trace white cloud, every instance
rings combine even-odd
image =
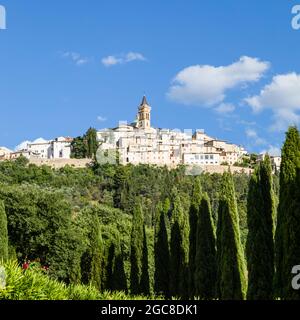
[[[268,149],[263,150],[259,153],[261,154],[265,154],[267,153],[271,156],[281,156],[281,151],[279,147],[274,146],[270,145],[268,148]]]
[[[295,124],[299,124],[300,120],[300,116],[298,112],[300,111],[300,74],[292,73],[274,76],[271,83],[265,86],[258,95],[247,98],[245,101],[252,107],[253,111],[257,113],[269,108],[273,113],[273,122],[271,129],[275,131],[283,131],[290,125]]]
[[[99,122],[104,122],[108,119],[107,118],[100,116],[98,116],[97,119]]]
[[[27,140],[22,142],[17,146],[15,147],[15,151],[17,151],[26,150],[28,146],[28,144],[35,143],[45,143],[49,141],[42,138],[39,138],[33,141],[29,141]]]
[[[196,65],[185,68],[176,75],[168,92],[167,96],[174,101],[188,105],[211,106],[215,105],[224,101],[227,90],[237,87],[245,85],[248,83],[259,81],[265,72],[269,67],[269,63],[258,59],[245,56],[243,56],[236,62],[230,65],[217,67],[209,65]]]
[[[146,59],[142,54],[134,52],[130,52],[126,55],[125,60],[126,62],[135,61],[135,60],[140,61],[146,61]]]
[[[255,126],[256,124],[256,122],[254,121],[248,121],[241,119],[242,120],[237,120],[236,123],[241,125],[248,126]]]
[[[102,59],[102,64],[107,67],[109,67],[120,64],[124,64],[135,61],[146,61],[146,58],[140,53],[134,52],[130,52],[126,54],[124,56],[124,54],[113,56],[115,55],[110,55]]]
[[[252,141],[250,142],[254,145],[264,145],[266,144],[266,140],[260,137],[259,136],[255,130],[253,129],[246,129],[246,132],[245,132],[248,139]]]
[[[114,56],[109,56],[102,59],[102,64],[107,67],[122,63],[122,59],[119,59]]]
[[[63,58],[69,59],[73,61],[77,66],[81,66],[88,63],[90,60],[86,57],[81,56],[79,53],[75,52],[64,52],[62,55]]]
[[[19,151],[27,149],[27,145],[31,142],[29,141],[24,141],[22,142],[18,145],[15,147],[15,151]]]
[[[235,106],[233,104],[229,103],[221,103],[220,105],[215,108],[215,111],[220,114],[226,114],[231,113],[235,110]]]

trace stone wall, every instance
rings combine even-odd
[[[28,161],[32,164],[34,164],[38,166],[46,165],[51,167],[57,169],[61,168],[67,165],[77,168],[84,168],[91,163],[91,160],[89,159],[44,159],[32,158]]]
[[[91,164],[91,160],[89,159],[45,159],[31,158],[29,162],[38,166],[45,165],[47,165],[53,168],[58,169],[63,167],[67,165],[77,168],[84,168],[90,164]],[[253,169],[233,166],[209,165],[203,165],[199,168],[200,172],[217,173],[223,174],[225,172],[229,171],[229,168],[232,173],[245,173],[249,175],[253,172]],[[187,166],[188,170],[191,167]]]

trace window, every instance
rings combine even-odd
[[[207,155],[205,155],[205,160],[208,160],[209,158],[209,156]]]

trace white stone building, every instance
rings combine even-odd
[[[151,108],[144,96],[141,104],[138,109],[137,119],[132,124],[120,123],[116,128],[99,130],[97,134],[100,145],[100,151],[114,150],[118,152],[121,164],[149,164],[163,166],[175,167],[180,164],[193,165],[219,165],[226,162],[231,165],[242,161],[243,156],[247,153],[242,147],[212,138],[205,134],[204,130],[198,130],[193,134],[192,130],[185,131],[155,128],[151,128]]]
[[[32,158],[45,159],[70,159],[71,151],[71,143],[73,139],[68,137],[59,137],[55,139],[47,141],[48,140],[39,139],[33,142],[28,142],[23,149],[11,154],[11,158],[16,158],[21,155],[22,155],[30,159]]]
[[[12,152],[12,151],[5,147],[0,147],[0,161],[3,160],[8,160],[10,159],[10,155]]]

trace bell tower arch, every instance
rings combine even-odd
[[[143,96],[142,102],[138,110],[138,128],[146,129],[150,129],[151,127],[151,108],[147,101],[146,96]]]

